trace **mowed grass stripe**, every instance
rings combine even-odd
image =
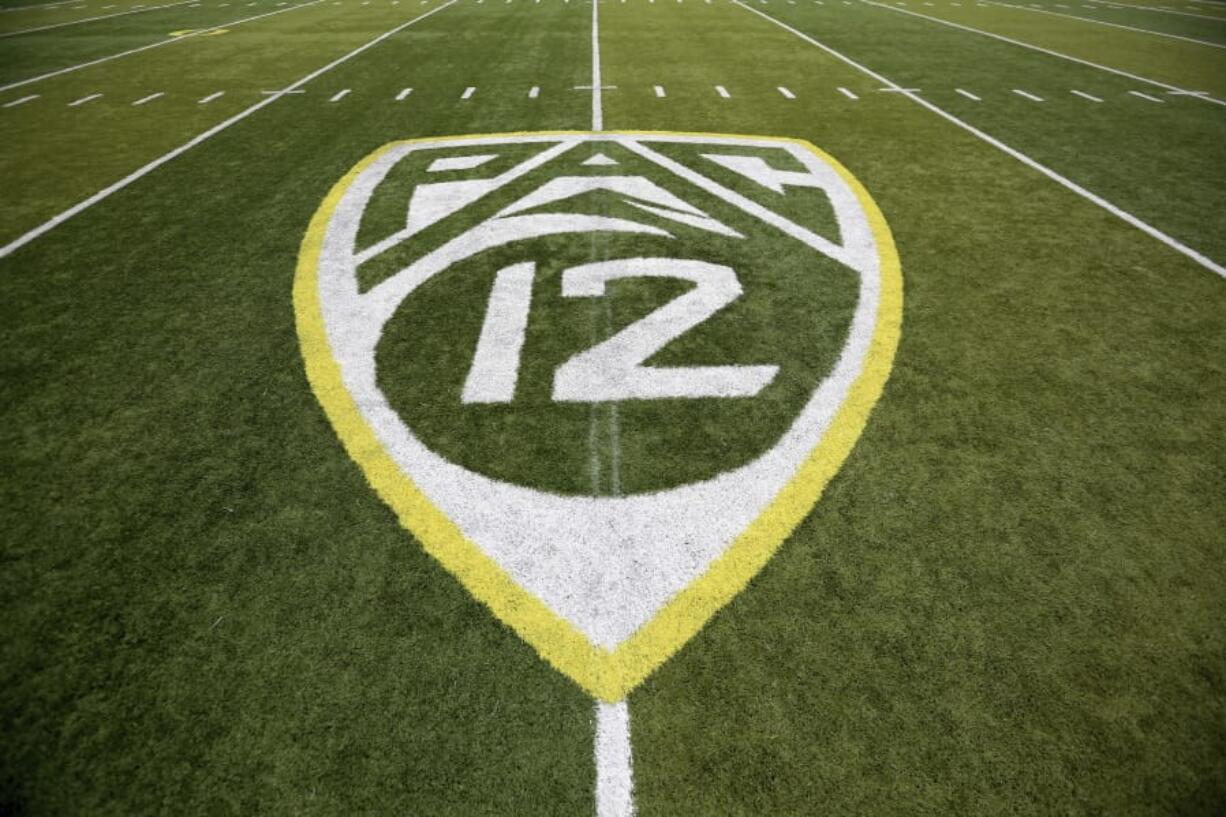
[[[1221,450],[1212,429],[1223,421],[1220,316],[1226,301],[1221,279],[895,92],[813,110],[764,92],[725,101],[671,90],[734,75],[739,86],[769,88],[791,72],[792,88],[879,85],[809,44],[732,6],[697,15],[668,3],[646,16],[626,4],[601,7],[606,82],[622,89],[655,82],[671,89],[667,100],[619,92],[605,95],[607,127],[777,134],[809,139],[848,166],[881,205],[899,246],[906,289],[902,341],[892,377],[849,461],[812,514],[746,591],[632,697],[638,802],[656,813],[807,814],[817,802],[829,813],[1043,813],[1068,809],[1123,813],[1144,802],[1158,812],[1209,804],[1217,786],[1214,720],[1224,711],[1213,678],[1226,653],[1217,624],[1226,612],[1218,531],[1224,519],[1214,486]],[[895,31],[850,19],[869,36],[907,50]],[[627,474],[645,467],[641,453],[623,459]],[[642,53],[668,53],[669,59],[646,64]]]
[[[3,408],[4,522],[6,658],[0,667],[0,707],[12,714],[0,755],[10,785],[5,795],[32,813],[72,813],[96,805],[127,814],[228,808],[218,796],[251,812],[359,811],[439,815],[592,813],[592,702],[479,605],[404,532],[345,454],[308,388],[292,323],[290,287],[298,249],[310,217],[333,184],[366,153],[397,138],[493,130],[583,129],[588,125],[590,96],[560,86],[587,75],[590,8],[575,3],[533,6],[454,6],[332,71],[317,95],[355,88],[343,105],[300,105],[303,96],[285,97],[0,262],[6,282],[0,349],[9,389]],[[498,66],[473,74],[480,96],[464,107],[436,92],[463,66]],[[317,25],[293,38],[293,46],[321,64],[337,41]],[[559,87],[529,104],[523,91],[549,77]],[[397,106],[393,94],[410,84],[415,94]],[[67,731],[90,738],[63,742],[52,738]],[[403,20],[423,9],[402,2]]]
[[[1138,84],[1087,67],[908,16],[883,15],[870,8],[850,9],[838,16],[790,7],[771,12],[782,20],[907,87],[921,88],[919,96],[937,105],[1217,262],[1226,259],[1226,238],[1216,226],[1214,213],[1226,204],[1226,192],[1217,181],[1216,169],[1226,163],[1226,146],[1220,138],[1223,111],[1176,95],[1161,95],[1169,104],[1161,106],[1135,96]],[[1183,147],[1179,151],[1169,148],[1174,141]],[[973,77],[974,87],[961,85]],[[1027,85],[1014,84],[1022,76]]]
[[[969,7],[957,12],[945,8],[925,9],[924,13],[869,0],[860,0],[863,4],[881,10],[928,20],[934,24],[949,26],[974,34],[995,39],[1173,91],[1202,90],[1215,96],[1197,97],[1218,105],[1226,105],[1226,58],[1188,44],[1163,45],[1138,41],[1142,35],[1113,32],[1087,38],[1077,27],[1025,19],[1008,9]]]

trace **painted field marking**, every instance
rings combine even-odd
[[[1105,4],[1108,8],[1120,10],[1136,10],[1170,14],[1212,20],[1222,22],[1226,17],[1215,15],[1209,15],[1178,10],[1169,8],[1164,8],[1132,4],[1123,5],[1119,4]],[[1092,10],[1098,10],[1096,7],[1088,6]],[[1194,6],[1189,6],[1185,8],[1198,8]]]
[[[0,248],[0,258],[7,257],[21,247],[52,230],[69,219],[131,185],[163,165],[276,101],[281,96],[270,96],[258,102],[199,134],[178,147],[149,162],[121,179],[63,211]],[[304,76],[288,87],[287,91],[299,88],[379,44],[403,30],[455,4],[459,0],[448,0],[440,5],[410,20],[395,26],[320,68]]]
[[[846,87],[838,87],[838,91],[847,98],[854,101],[859,99],[858,95],[857,95]]]
[[[413,88],[404,88],[396,95],[395,100],[398,101],[402,101],[412,94]]]
[[[1044,99],[1038,96],[1021,89],[1013,89],[1013,93],[1035,102],[1044,102]]]
[[[210,103],[212,101],[219,98],[224,95],[225,91],[217,91],[198,100],[197,104],[201,105]]]
[[[18,106],[37,99],[41,96],[37,94],[32,94],[3,104],[4,109]]]
[[[922,90],[918,88],[907,88],[895,85],[892,86],[882,87],[878,89],[879,92],[898,93],[905,95],[909,95],[918,93]]]
[[[917,95],[906,95],[912,101],[1025,165],[1101,208],[1217,275],[1226,278],[1226,267],[1116,206],[1110,202],[992,136]],[[735,4],[757,15],[827,53],[851,67],[883,83],[891,83],[887,78],[798,30],[738,0],[732,0]]]
[[[897,13],[907,14],[939,24],[987,37],[1041,53],[1080,64],[1165,89],[1179,91],[1184,89],[1166,83],[1100,64],[997,34],[939,18],[912,11],[901,11],[888,5],[870,0],[860,0],[864,4]],[[1226,105],[1226,101],[1207,96],[1197,98],[1220,105]]]
[[[781,95],[788,99],[795,99],[796,97],[792,91],[785,87],[779,86],[777,89]]]
[[[181,2],[141,9],[134,8],[130,10],[65,22],[19,30],[0,34],[0,38],[12,37],[35,32],[44,31],[127,15],[163,9],[186,4],[189,0],[181,0]]]
[[[602,76],[601,65],[599,35],[599,3],[593,0],[592,4],[591,35],[591,130],[598,132],[603,130]]]
[[[596,765],[598,770],[596,786],[596,810],[598,817],[633,817],[635,810],[633,796],[633,779],[628,702],[624,700],[612,704],[596,700],[596,733],[594,749]]]
[[[340,101],[350,93],[351,89],[343,89],[332,96],[328,101],[334,103]]]
[[[1217,48],[1226,48],[1226,44],[1219,43],[1131,26],[1100,20],[1094,20],[1079,16],[1046,10],[1039,7],[1032,7],[1028,8],[994,1],[992,5],[1065,18],[1092,24],[1111,27],[1125,30]]]
[[[94,93],[78,99],[67,104],[70,107],[75,107],[103,96],[101,93]]]
[[[717,94],[722,98],[726,99],[731,98],[730,94],[724,86],[720,85],[716,85],[714,88]]]
[[[1129,94],[1154,103],[1163,103],[1164,100],[1136,90],[1129,90]]]
[[[1178,96],[1189,96],[1204,97],[1208,96],[1208,92],[1202,91],[1178,90],[1166,91],[1167,95]]]
[[[309,0],[296,6],[278,11],[272,11],[203,29],[177,37],[173,37],[150,44],[53,71],[33,77],[9,83],[0,87],[0,92],[58,76],[173,43],[182,42],[195,37],[203,36],[209,33],[278,14],[313,6],[323,1],[321,0]]]
[[[955,91],[964,97],[976,102],[981,101],[981,98],[972,93],[960,88],[956,88]]]
[[[539,97],[540,90],[539,86],[533,86],[528,93],[528,97],[531,99],[535,99]]]
[[[664,87],[659,85],[653,86],[655,95],[658,98],[662,98],[666,97],[666,93]]]
[[[1072,94],[1087,100],[1097,103],[1103,102],[1102,99],[1079,90],[1074,89],[1070,91]]]
[[[465,89],[461,96],[461,99],[464,100],[470,99],[476,91],[475,87],[470,86]]]
[[[131,103],[132,106],[140,106],[159,98],[165,95],[164,92],[157,92],[141,98]]]

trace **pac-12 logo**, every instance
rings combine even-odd
[[[855,443],[888,375],[900,332],[902,287],[897,255],[885,220],[864,188],[838,163],[809,144],[794,140],[657,133],[540,133],[406,141],[386,145],[360,162],[334,187],[313,219],[302,247],[294,293],[299,335],[310,383],[348,452],[407,529],[477,597],[560,670],[601,700],[618,701],[698,630],[749,581],[814,504]]]

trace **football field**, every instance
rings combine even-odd
[[[1226,3],[1221,0],[192,0],[3,0],[0,28],[0,815],[1218,815],[1226,811]]]

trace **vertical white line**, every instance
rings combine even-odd
[[[592,0],[593,7],[591,40],[592,48],[592,131],[598,132],[603,130],[602,89],[599,42],[598,6],[600,0]]]
[[[631,817],[635,812],[633,797],[633,784],[628,704],[623,700],[612,704],[596,701],[596,720],[595,761],[597,773],[596,790],[596,817]]]

